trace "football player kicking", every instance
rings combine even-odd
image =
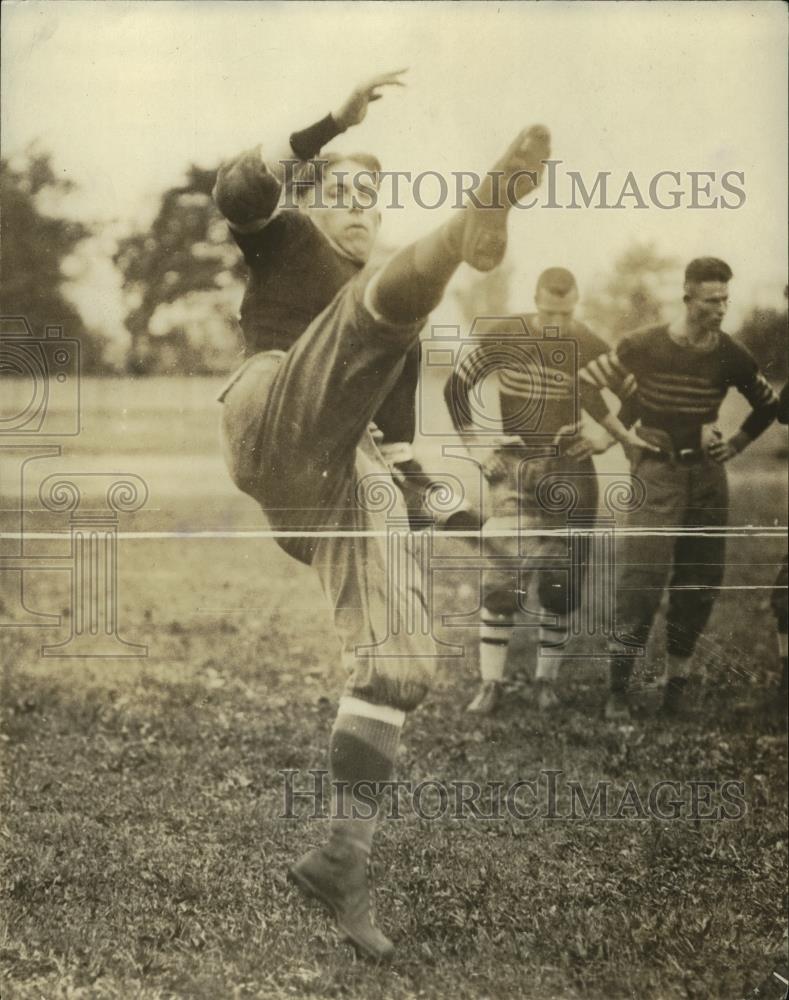
[[[264,160],[257,148],[220,167],[214,196],[248,262],[256,262],[242,310],[257,314],[260,334],[252,353],[223,390],[223,448],[235,484],[259,502],[286,553],[316,569],[332,611],[348,679],[332,734],[329,753],[333,800],[328,841],[295,864],[289,874],[304,893],[321,901],[334,913],[339,927],[361,953],[376,959],[388,958],[394,947],[373,921],[367,866],[376,821],[356,792],[390,779],[405,716],[425,698],[434,670],[434,641],[421,635],[402,635],[396,656],[382,654],[392,602],[424,607],[412,534],[398,535],[396,552],[388,544],[385,514],[361,496],[370,478],[392,485],[390,473],[368,426],[398,378],[426,317],[440,301],[448,281],[463,261],[482,272],[494,268],[504,257],[508,209],[538,184],[549,149],[548,131],[539,125],[521,132],[497,164],[504,196],[494,199],[494,178],[487,173],[476,191],[478,202],[461,210],[433,232],[400,251],[378,269],[367,266],[380,222],[375,193],[379,162],[367,153],[317,155],[329,141],[364,119],[369,103],[380,98],[382,88],[401,85],[401,71],[380,76],[357,88],[339,110],[292,136],[282,160],[302,160],[304,169],[285,170],[280,160]],[[391,490],[405,517],[402,497]]]

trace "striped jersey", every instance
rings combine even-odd
[[[740,429],[751,439],[756,438],[774,419],[777,406],[776,396],[753,357],[745,347],[722,332],[703,348],[679,344],[670,335],[666,324],[647,328],[624,337],[613,350],[599,356],[580,370],[581,405],[598,421],[610,411],[600,391],[607,388],[624,400],[629,398],[628,406],[642,425],[668,433],[676,449],[697,449],[701,447],[701,427],[717,420],[721,404],[730,388],[736,388],[753,408]]]
[[[502,427],[504,434],[528,437],[545,435],[552,437],[563,427],[577,422],[580,416],[580,402],[578,390],[578,370],[607,349],[606,343],[583,323],[573,320],[558,337],[549,330],[540,332],[537,315],[521,314],[484,323],[480,319],[475,323],[474,336],[447,382],[445,396],[455,427],[462,430],[477,429],[474,403],[479,385],[491,375],[497,375]]]

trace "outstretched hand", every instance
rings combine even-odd
[[[332,113],[334,120],[343,130],[364,121],[369,103],[379,100],[384,95],[378,92],[379,88],[390,86],[406,86],[400,78],[406,69],[399,70],[379,75],[356,87],[349,97],[337,111]]]

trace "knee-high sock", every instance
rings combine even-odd
[[[494,681],[501,681],[504,677],[507,653],[513,630],[513,614],[494,614],[483,607],[480,625],[480,674],[483,682]]]
[[[552,684],[557,681],[561,658],[556,655],[548,655],[551,647],[556,647],[567,634],[568,617],[560,614],[555,625],[542,624],[539,629],[540,650],[538,654],[537,666],[535,678]]]
[[[330,742],[330,770],[333,790],[330,829],[330,841],[352,842],[369,853],[377,821],[377,809],[381,797],[373,795],[370,787],[359,787],[361,782],[368,786],[389,780],[392,775],[405,713],[399,710],[370,703],[355,697],[345,696],[341,699]]]
[[[376,275],[372,303],[374,310],[392,323],[409,323],[426,317],[440,302],[447,284],[461,261],[460,247],[463,228],[463,216],[457,215],[441,227],[395,254]]]

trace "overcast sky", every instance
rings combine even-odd
[[[684,261],[703,252],[725,257],[738,277],[732,289],[735,313],[752,300],[780,306],[786,277],[787,9],[783,3],[401,3],[21,2],[3,3],[2,56],[2,143],[4,156],[12,156],[34,140],[53,152],[56,166],[83,189],[73,209],[103,223],[140,224],[151,218],[159,191],[176,182],[190,161],[207,166],[259,140],[268,146],[336,106],[355,83],[378,71],[409,67],[408,86],[372,106],[365,124],[336,142],[337,149],[371,149],[390,170],[484,170],[522,126],[538,120],[551,127],[555,157],[591,181],[598,171],[610,171],[614,199],[630,170],[647,198],[650,179],[660,170],[678,171],[688,199],[689,171],[744,172],[745,203],[739,209],[538,209],[520,213],[511,225],[513,258],[528,306],[535,276],[546,265],[565,264],[589,286],[632,238],[649,239]],[[385,219],[387,241],[401,242],[437,221],[442,215],[411,206]]]

